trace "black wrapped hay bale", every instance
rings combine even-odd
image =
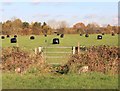
[[[57,34],[57,31],[54,31],[55,34]]]
[[[11,36],[9,35],[5,36],[8,38]]]
[[[14,35],[14,38],[17,38],[17,35]]]
[[[64,34],[61,34],[60,37],[63,38],[64,36]]]
[[[15,38],[11,38],[11,43],[17,43],[17,39]]]
[[[102,35],[98,35],[97,38],[97,39],[101,40],[99,39],[102,39]]]
[[[85,34],[85,37],[89,37],[89,35],[87,34]]]
[[[114,36],[116,35],[112,32],[112,34],[110,35]]]
[[[47,37],[47,34],[43,35],[46,37]]]
[[[1,36],[1,39],[5,39],[5,37],[3,36]]]
[[[58,36],[61,34],[57,33],[57,37]]]
[[[59,44],[59,38],[54,38],[53,40],[53,44]]]
[[[82,36],[82,34],[79,35]]]
[[[33,36],[31,36],[30,39],[33,40],[36,38]]]

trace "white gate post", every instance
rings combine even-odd
[[[37,56],[37,48],[35,48],[35,53]]]
[[[75,54],[75,47],[73,47],[73,54]]]
[[[39,53],[43,52],[42,51],[42,47],[38,47]]]
[[[43,50],[42,52],[43,47],[38,47],[39,54],[40,52],[42,57],[43,57]]]

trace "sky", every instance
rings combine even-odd
[[[19,18],[23,21],[26,21],[30,23],[35,21],[39,22],[60,21],[66,21],[69,26],[71,26],[75,24],[75,23],[82,22],[86,24],[94,22],[97,23],[102,26],[105,25],[109,24],[113,25],[117,25],[118,23],[118,2],[38,2],[38,0],[35,2],[0,2],[0,15],[1,13],[0,21],[4,22],[7,20],[11,20],[15,18]]]

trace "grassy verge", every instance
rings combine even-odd
[[[3,73],[2,80],[3,84],[2,82],[3,89],[118,89],[118,76],[116,75],[117,76],[112,76],[99,73],[95,73],[95,72],[93,73],[85,73],[80,75],[76,74],[59,75],[57,74],[41,74],[43,75],[39,74],[40,75],[31,74],[21,75],[13,73],[14,74],[10,73]]]

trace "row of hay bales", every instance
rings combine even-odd
[[[58,37],[60,35],[61,38],[64,38],[64,34],[60,34],[62,35],[58,34],[57,33]],[[30,39],[35,39],[35,36],[30,36]],[[102,35],[98,35],[99,37],[97,38],[101,37],[103,37],[101,36],[106,34],[102,33]],[[5,39],[5,35],[4,37],[2,34],[1,39]],[[85,34],[85,37],[89,37],[89,34]],[[6,38],[10,38],[10,35],[6,35]],[[14,35],[14,38],[17,38],[17,35]],[[115,36],[115,34],[113,33],[110,35]],[[80,36],[83,36],[83,34],[80,34]],[[47,37],[46,33],[44,36]]]
[[[62,35],[58,34],[57,33],[58,37],[60,35],[61,38],[65,37],[64,36],[64,34],[60,34]],[[30,36],[30,39],[35,39],[35,36]],[[1,39],[5,39],[5,36],[3,35],[2,34]],[[10,38],[10,35],[6,35],[6,38]],[[17,38],[17,35],[14,35],[14,38]],[[47,34],[43,35],[46,37],[47,37]]]
[[[16,40],[17,36],[18,35],[14,35],[14,38],[11,38],[10,42],[11,40],[11,43],[17,43],[17,38]],[[53,44],[59,44],[60,43],[59,38],[54,38],[53,40]],[[103,34],[101,35],[97,35],[97,39],[100,39],[98,40],[102,39],[102,35],[105,35]],[[35,36],[30,36],[30,40],[34,40],[35,38]],[[63,38],[64,38],[64,34],[61,34],[60,37]],[[85,34],[85,37],[89,37],[89,34]],[[1,36],[1,39],[5,39],[5,36]],[[10,38],[10,35],[6,35],[7,38]],[[115,34],[113,33],[110,35],[115,36]],[[47,35],[43,35],[46,37],[47,37]],[[81,37],[83,34],[80,34]],[[57,34],[58,36],[60,35],[58,34]]]
[[[89,37],[89,34],[85,34],[85,37]],[[115,36],[114,32],[113,34],[112,32],[111,36]],[[106,34],[102,33],[101,36]],[[83,36],[83,34],[80,34],[80,36]]]
[[[17,35],[14,35],[14,38],[11,38],[10,41],[12,43],[17,43]],[[54,38],[53,40],[53,44],[59,44],[60,40],[59,42],[59,38]],[[30,40],[34,40],[35,38],[35,36],[30,36]],[[60,37],[63,38],[64,36],[64,34],[61,34]],[[1,39],[5,39],[5,37],[3,36],[1,36]],[[10,35],[5,36],[8,38],[10,38]],[[43,35],[46,37],[47,37],[47,35]]]
[[[2,34],[1,39],[5,39],[5,35],[4,37]],[[10,35],[6,35],[6,38],[10,38]],[[17,35],[14,35],[14,38],[17,38]]]

